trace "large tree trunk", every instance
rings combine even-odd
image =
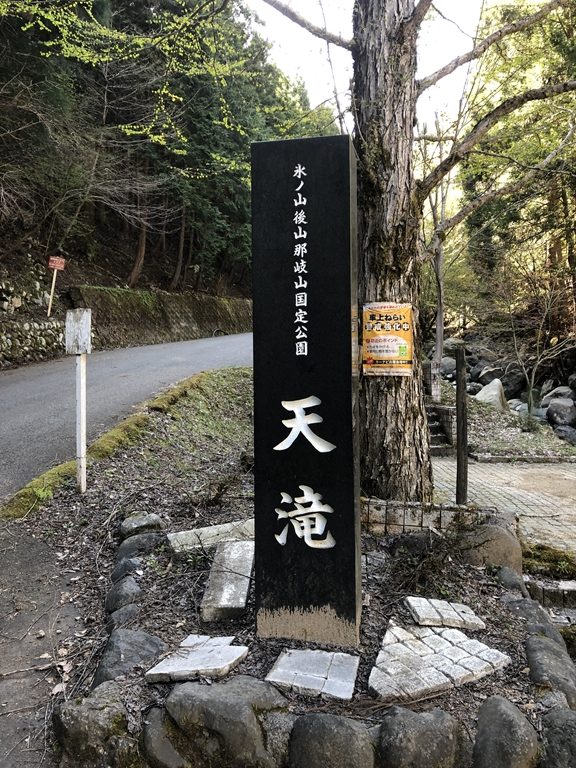
[[[410,21],[414,10],[414,0],[357,0],[354,13],[354,86],[359,164],[359,259],[361,295],[365,302],[381,300],[412,303],[417,314],[419,299],[419,230],[420,206],[416,198],[412,162],[412,145],[416,103],[416,38],[418,27]],[[411,500],[431,500],[432,486],[428,431],[424,405],[418,324],[416,320],[414,374],[410,377],[364,377],[360,391],[362,492],[384,498]]]

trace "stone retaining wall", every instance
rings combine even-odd
[[[87,307],[92,309],[93,350],[142,345],[208,337],[214,335],[247,332],[251,330],[252,309],[250,300],[217,297],[201,294],[178,294],[82,286],[70,289],[68,298],[71,307]],[[18,316],[18,309],[0,313],[0,369],[58,357],[64,354],[65,311],[59,304],[52,319],[32,319]]]
[[[70,289],[69,296],[73,308],[88,307],[92,309],[92,324],[94,335],[94,345],[96,349],[142,345],[207,337],[220,332],[227,334],[251,331],[252,311],[251,300],[245,299],[216,297],[198,293],[182,294],[173,294],[157,291],[136,291],[127,289],[78,286]]]
[[[0,327],[0,369],[31,362],[57,357],[63,354],[64,348],[64,322],[57,320],[34,321],[28,320],[2,320]]]

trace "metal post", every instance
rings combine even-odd
[[[467,500],[468,480],[468,451],[466,373],[465,352],[464,347],[456,348],[456,373],[457,377],[456,400],[457,435],[457,463],[456,486],[456,504],[466,504]]]

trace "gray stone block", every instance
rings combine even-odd
[[[162,519],[155,513],[149,514],[138,514],[132,515],[124,519],[120,526],[120,536],[122,540],[134,535],[156,531],[161,531],[163,527]]]
[[[542,722],[542,737],[543,755],[541,759],[540,768],[574,768],[576,764],[576,712],[564,709],[554,709],[545,715]]]
[[[534,635],[528,638],[525,644],[530,671],[531,680],[536,684],[552,690],[558,690],[565,694],[571,708],[576,708],[576,668],[573,663],[565,648],[547,637]]]
[[[134,603],[142,591],[133,576],[128,575],[123,578],[114,584],[107,595],[105,603],[105,609],[107,613],[112,613],[129,604]]]
[[[377,747],[381,765],[397,768],[455,768],[462,765],[461,761],[463,737],[457,721],[447,713],[439,709],[435,709],[428,713],[417,713],[396,706],[391,708],[384,715],[377,739]]]
[[[162,533],[155,532],[151,533],[144,533],[135,535],[128,538],[123,541],[118,548],[116,554],[116,561],[118,564],[121,560],[132,558],[137,555],[144,555],[149,554],[159,547],[166,543],[166,535]]]
[[[159,768],[189,768],[190,763],[178,753],[170,739],[171,730],[174,730],[174,725],[170,726],[170,720],[162,708],[153,708],[148,713],[143,722],[143,747],[145,755],[149,764]]]
[[[352,699],[359,662],[359,658],[351,655],[320,650],[286,650],[279,656],[266,680],[288,690],[293,690],[299,693],[309,695],[324,695],[330,697],[347,700]]]
[[[165,643],[158,638],[141,631],[125,629],[116,629],[111,634],[95,674],[94,687],[105,681],[113,680],[117,677],[128,674],[136,667],[148,667],[166,648]]]
[[[494,696],[484,701],[479,710],[477,732],[473,753],[473,768],[535,768],[538,755],[538,740],[536,731],[516,706],[502,697]]]
[[[295,721],[290,738],[288,768],[310,768],[324,766],[331,768],[350,768],[354,766],[365,768],[374,768],[374,751],[368,730],[356,721],[343,717],[325,714],[308,714],[300,717]]]
[[[248,646],[216,645],[206,644],[199,647],[181,647],[167,656],[145,674],[146,680],[150,683],[191,680],[201,677],[208,678],[220,678],[226,675],[239,664],[248,655]]]
[[[218,544],[211,568],[208,582],[201,605],[201,617],[204,622],[223,620],[234,618],[245,611],[247,602],[251,576],[254,560],[254,541],[230,541]]]
[[[208,686],[197,683],[185,683],[174,687],[166,702],[167,711],[193,747],[197,765],[221,765],[248,766],[257,765],[263,768],[275,768],[277,764],[273,754],[267,750],[259,718],[271,712],[287,712],[287,701],[272,685],[246,676],[237,676],[227,682]]]
[[[175,554],[183,554],[215,546],[219,543],[225,541],[249,540],[254,538],[254,519],[247,520],[195,529],[169,534],[168,541]]]

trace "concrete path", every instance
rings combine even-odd
[[[468,469],[468,501],[482,507],[496,507],[504,512],[512,512],[519,517],[519,534],[522,541],[528,544],[541,543],[576,554],[576,463],[545,464],[525,463],[480,463],[470,461]],[[439,458],[433,460],[434,481],[436,492],[435,501],[454,503],[455,497],[456,463],[455,458]]]

